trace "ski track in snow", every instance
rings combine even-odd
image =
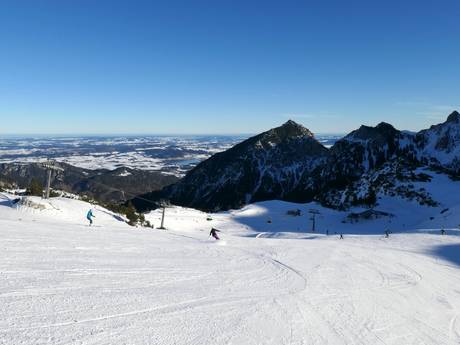
[[[427,233],[398,234],[384,240],[381,235],[346,235],[344,241],[335,236],[324,236],[273,238],[250,236],[245,224],[240,224],[238,229],[222,231],[225,242],[214,242],[207,237],[210,225],[202,213],[178,209],[185,215],[168,218],[169,231],[136,229],[116,221],[108,214],[97,212],[97,229],[79,226],[88,205],[81,201],[57,201],[49,214],[0,207],[0,305],[2,312],[0,323],[0,344],[286,344],[364,344],[392,345],[420,344],[460,344],[460,325],[458,318],[460,307],[460,267],[430,254],[430,248],[439,245],[460,245],[459,236],[437,236]],[[239,226],[230,213],[213,216],[218,224],[230,223],[235,227]]]

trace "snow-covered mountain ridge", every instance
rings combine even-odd
[[[323,146],[308,129],[290,120],[281,126],[248,139],[226,151],[214,155],[194,168],[179,182],[158,192],[154,192],[143,196],[152,200],[167,199],[175,204],[206,210],[218,210],[241,207],[252,202],[277,199],[296,202],[318,201],[327,206],[342,209],[355,205],[375,206],[379,194],[397,195],[414,199],[422,203],[434,205],[438,202],[422,191],[412,189],[412,182],[424,177],[415,173],[416,168],[425,167],[440,170],[452,176],[460,174],[460,114],[456,111],[449,115],[447,121],[416,133],[397,130],[392,125],[383,122],[374,127],[362,126],[335,143],[330,149]],[[150,208],[150,204],[135,198],[135,205],[142,210]]]
[[[446,168],[451,171],[458,173],[460,170],[460,114],[456,111],[449,115],[445,123],[432,126],[428,130],[423,130],[416,134],[415,140],[417,145],[417,159]]]

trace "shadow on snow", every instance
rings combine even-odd
[[[450,262],[458,266],[460,266],[460,243],[456,243],[458,244],[452,244],[440,245],[433,248],[430,254],[437,257]]]

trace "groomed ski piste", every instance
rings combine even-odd
[[[12,195],[3,194],[0,208],[0,344],[278,344],[434,344],[460,344],[460,182],[454,182],[442,175],[431,173],[434,177],[431,183],[419,182],[442,204],[437,207],[421,206],[414,202],[401,199],[382,197],[376,209],[395,216],[353,223],[342,223],[348,213],[327,209],[315,204],[294,204],[277,201],[262,202],[237,210],[212,214],[178,207],[166,208],[165,230],[130,227],[118,216],[100,207],[76,200],[57,198],[46,200],[31,197],[29,205],[15,206],[8,200]],[[91,206],[95,212],[95,227],[88,227],[85,216]],[[155,210],[145,217],[159,227],[161,210]],[[208,236],[211,226],[221,230],[222,239],[216,242]],[[310,208],[320,212],[316,219],[316,232],[311,232]],[[302,210],[300,217],[287,215],[287,210]],[[388,239],[383,235],[386,229],[392,231]],[[440,235],[442,227],[448,234]]]

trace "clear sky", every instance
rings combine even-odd
[[[460,0],[392,0],[242,1],[200,0],[178,1],[20,0],[0,2],[0,134],[31,133],[57,133],[61,134],[92,133],[255,133],[280,124],[291,118],[316,132],[347,132],[363,124],[374,125],[381,121],[389,122],[401,129],[417,130],[442,121],[453,109],[460,109]]]

